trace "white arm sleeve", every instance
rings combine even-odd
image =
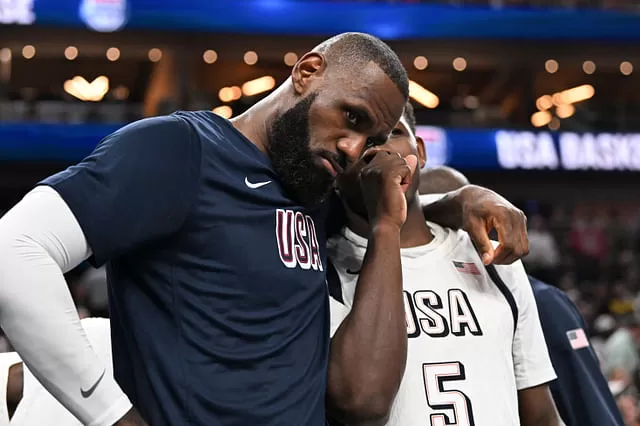
[[[90,256],[91,252],[80,225],[67,205],[55,190],[49,187],[38,187],[32,191],[0,220],[0,324],[29,369],[48,391],[84,424],[94,426],[111,426],[131,408],[131,404],[111,375],[104,374],[105,364],[94,352],[82,327],[63,274]]]

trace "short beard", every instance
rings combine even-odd
[[[288,196],[306,208],[315,208],[327,198],[333,186],[334,179],[328,171],[322,167],[314,160],[316,156],[311,150],[309,132],[309,111],[318,94],[312,93],[301,100],[275,120],[269,130],[269,154],[274,170],[277,174]]]

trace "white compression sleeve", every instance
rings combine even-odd
[[[111,426],[131,408],[131,403],[110,374],[103,374],[105,366],[93,350],[82,327],[63,274],[79,264],[91,254],[88,244],[79,224],[68,206],[54,189],[47,187],[38,187],[32,191],[0,220],[0,324],[25,363],[46,389],[84,424],[94,426]]]

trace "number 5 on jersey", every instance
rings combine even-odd
[[[445,390],[444,386],[446,382],[453,381],[466,380],[464,365],[456,361],[454,362],[427,364],[423,364],[423,371],[427,404],[435,411],[441,411],[441,413],[435,413],[430,415],[430,426],[475,426],[474,422],[471,402],[467,396],[460,391],[454,390]]]

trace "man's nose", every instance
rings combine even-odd
[[[349,137],[340,139],[337,145],[337,149],[345,156],[349,163],[352,163],[358,160],[365,148],[367,141],[367,137],[364,135],[354,135]]]

